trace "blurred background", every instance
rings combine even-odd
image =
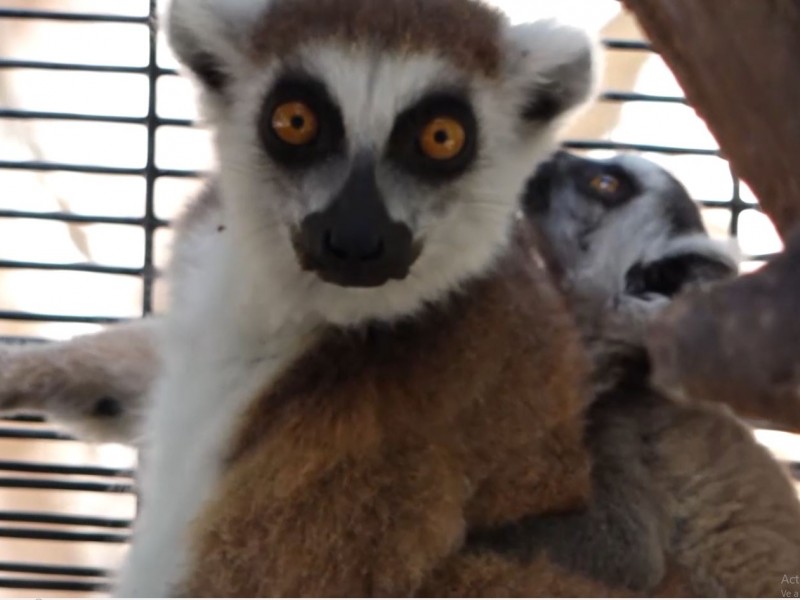
[[[107,322],[138,317],[151,310],[164,310],[165,291],[157,274],[168,262],[171,234],[168,224],[199,185],[198,174],[214,164],[207,133],[197,124],[193,90],[175,71],[176,65],[161,36],[151,40],[149,24],[156,8],[150,0],[0,0],[0,337],[59,340],[98,330]],[[550,15],[589,29],[605,41],[604,96],[567,131],[566,146],[600,158],[619,150],[635,151],[671,170],[703,205],[706,221],[715,238],[737,237],[747,271],[757,268],[765,257],[782,249],[780,240],[748,188],[735,177],[704,124],[683,100],[683,93],[663,61],[648,49],[633,19],[613,0],[492,0],[519,22]],[[43,588],[81,595],[95,589],[119,562],[135,507],[129,479],[136,459],[131,450],[114,446],[88,446],[67,440],[47,424],[20,420],[0,423],[0,589],[6,595],[34,594]],[[784,459],[800,462],[800,445],[793,435],[759,430],[758,436]]]

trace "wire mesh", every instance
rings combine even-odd
[[[54,160],[0,160],[0,171],[47,173],[66,173],[142,179],[143,208],[142,215],[76,214],[68,210],[50,211],[0,208],[0,218],[84,225],[115,225],[139,228],[142,233],[142,261],[138,266],[124,266],[85,262],[59,263],[35,260],[0,260],[0,271],[66,272],[127,277],[142,282],[136,317],[154,311],[154,287],[157,280],[156,233],[169,227],[168,220],[159,216],[156,207],[156,188],[159,181],[169,178],[186,179],[202,176],[197,170],[161,167],[157,159],[159,133],[166,128],[194,128],[194,119],[161,116],[159,109],[160,80],[177,75],[174,69],[161,67],[156,0],[142,0],[144,11],[138,15],[66,12],[0,7],[0,22],[15,23],[46,21],[65,23],[119,24],[147,29],[146,51],[141,65],[62,62],[0,56],[0,75],[14,70],[96,74],[100,76],[139,75],[147,80],[147,112],[140,116],[116,114],[86,114],[76,111],[48,111],[0,106],[0,123],[29,121],[144,126],[146,141],[145,163],[140,166],[117,166]],[[0,510],[0,539],[122,547],[129,539],[132,514],[127,518],[94,514],[67,514],[59,512]],[[48,490],[61,492],[133,496],[133,469],[100,466],[0,460],[0,490]],[[44,590],[68,592],[92,592],[104,589],[109,578],[109,569],[30,561],[3,561],[0,555],[0,588],[23,590]],[[598,139],[569,139],[565,146],[575,150],[633,151],[671,155],[720,157],[719,149],[616,142]],[[51,428],[39,418],[25,416],[0,422],[0,443],[25,440],[46,443],[71,443],[71,438]],[[29,311],[6,308],[0,303],[0,321],[32,323],[73,323],[93,325],[111,323],[126,317],[112,314],[79,314]],[[742,199],[742,184],[731,171],[733,196],[723,199],[699,199],[704,206],[727,210],[730,214],[729,234],[738,235],[743,211],[758,208]],[[608,89],[602,94],[602,103],[646,103],[656,105],[686,105],[685,97]],[[605,39],[604,46],[614,52],[651,53],[647,43],[624,39]],[[6,336],[3,341],[30,341]]]

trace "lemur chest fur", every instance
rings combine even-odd
[[[583,362],[571,334],[571,324],[520,243],[489,277],[470,283],[468,293],[458,294],[440,307],[430,307],[422,316],[395,324],[374,324],[355,329],[330,328],[319,335],[312,347],[250,402],[225,453],[226,466],[219,489],[199,519],[189,594],[212,590],[261,595],[309,593],[314,590],[284,581],[278,566],[288,560],[332,562],[351,520],[357,522],[365,505],[383,503],[389,494],[398,518],[430,503],[421,519],[431,519],[434,527],[452,528],[451,544],[458,544],[470,527],[483,527],[516,520],[522,516],[583,506],[588,494],[588,465],[582,443],[580,371]],[[248,587],[249,568],[221,583],[221,565],[242,557],[233,540],[246,531],[263,541],[262,565],[258,580]],[[547,320],[540,317],[542,306],[550,307]],[[274,567],[276,575],[264,577]]]

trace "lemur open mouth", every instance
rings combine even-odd
[[[666,257],[649,263],[639,262],[632,266],[626,274],[626,290],[628,294],[641,296],[649,293],[653,293],[669,297],[675,296],[687,286],[697,282],[718,280],[731,276],[732,270],[730,266],[698,253],[684,253]]]

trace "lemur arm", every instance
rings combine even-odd
[[[642,430],[637,421],[638,405],[659,400],[642,394],[629,395],[619,391],[610,391],[590,408],[586,439],[593,456],[591,503],[587,509],[526,518],[519,523],[489,530],[475,532],[468,541],[468,546],[541,562],[545,556],[567,571],[574,571],[612,586],[619,586],[646,593],[654,590],[663,580],[667,572],[666,556],[669,540],[669,517],[655,482],[646,465]]]
[[[149,390],[159,369],[157,334],[159,319],[151,318],[127,324],[112,326],[100,333],[78,337],[70,341],[26,346],[7,346],[0,348],[0,415],[24,412],[41,414],[66,426],[70,432],[87,441],[133,444],[139,436],[140,419],[149,397]]]

